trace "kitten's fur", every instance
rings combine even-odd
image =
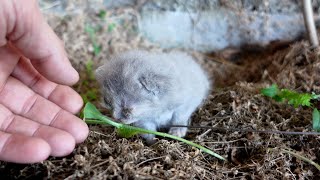
[[[106,106],[112,110],[114,118],[124,123],[129,124],[133,123],[136,126],[151,130],[155,130],[162,128],[170,127],[170,125],[189,125],[189,119],[191,115],[206,97],[209,90],[210,84],[206,75],[197,63],[192,58],[186,54],[178,52],[166,53],[150,53],[146,51],[135,50],[124,53],[114,57],[96,70],[96,77],[101,86],[102,92]],[[171,127],[168,133],[181,137],[186,136],[187,128],[183,127]],[[154,135],[142,135],[149,142],[153,141]]]

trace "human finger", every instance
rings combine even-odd
[[[39,138],[23,136],[24,135],[13,134],[7,133],[0,131],[0,160],[7,161],[7,162],[24,163],[34,163],[42,161],[48,158],[50,154],[51,150],[51,149],[48,143],[43,140]]]
[[[51,149],[51,156],[63,156],[67,155],[71,153],[75,146],[75,141],[73,137],[68,133],[59,129],[37,123],[33,121],[20,116],[14,114],[4,106],[0,104],[0,131],[8,133],[40,138],[44,140],[50,145]]]
[[[0,103],[7,107],[13,113],[35,121],[41,124],[51,126],[65,131],[71,134],[75,138],[76,144],[84,141],[88,135],[89,132],[88,127],[83,121],[70,113],[62,109],[58,106],[39,95],[35,93],[30,89],[22,83],[16,79],[10,76],[2,90],[0,90]]]
[[[61,85],[55,83],[50,81],[41,75],[32,65],[28,59],[22,57],[19,61],[12,74],[12,76],[16,78],[30,88],[35,92],[45,98],[53,102],[62,108],[74,114],[80,111],[83,105],[83,101],[80,95],[71,88],[67,86]]]
[[[36,0],[22,1],[13,0],[9,1],[0,1],[0,28],[5,31],[0,31],[0,47],[6,44],[10,41],[16,47],[20,50],[23,55],[30,59],[35,68],[43,75],[47,78],[55,82],[62,84],[71,85],[77,82],[79,78],[77,71],[72,67],[67,57],[63,44],[43,18]]]
[[[0,47],[0,88],[3,87],[7,80],[7,79],[13,71],[20,58],[19,54],[16,53],[13,49],[8,46],[10,45],[5,45],[7,46]]]

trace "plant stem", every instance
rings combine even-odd
[[[183,142],[187,144],[195,147],[198,148],[204,152],[214,156],[222,160],[227,161],[225,158],[216,153],[215,153],[209,149],[206,148],[200,145],[195,143],[182,138],[165,133],[154,131],[152,131],[140,128],[134,127],[132,126],[128,127],[128,125],[124,125],[127,126],[127,127],[140,132],[143,133],[153,134],[156,135],[173,139]]]
[[[135,132],[131,135],[135,134],[139,134],[143,133],[152,134],[164,137],[166,137],[183,142],[187,144],[197,148],[203,151],[204,152],[216,157],[217,158],[222,160],[227,161],[225,158],[212,151],[211,150],[200,145],[187,140],[182,138],[165,133],[154,131],[149,130],[136,127],[128,125],[115,122],[111,119],[103,115],[98,111],[94,105],[88,102],[85,107],[84,110],[84,114],[85,122],[88,124],[107,124],[115,127],[119,130],[129,130]]]
[[[320,171],[320,165],[309,159],[294,152],[288,150],[282,149],[280,150],[286,153],[290,154],[308,163],[309,163],[314,166]]]

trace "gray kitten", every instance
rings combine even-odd
[[[199,65],[194,61],[192,57],[186,54],[178,52],[166,53],[152,53],[145,51],[136,50],[123,53],[114,57],[96,70],[96,77],[101,86],[105,106],[112,110],[114,118],[123,123],[128,124],[132,124],[135,126],[155,131],[160,128],[165,128],[169,127],[169,133],[181,137],[185,136],[187,132],[187,127],[170,127],[170,125],[189,125],[189,119],[191,115],[207,96],[209,90],[210,84],[206,75]],[[145,134],[143,136],[148,142],[152,143],[155,135]]]

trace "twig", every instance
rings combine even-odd
[[[209,132],[213,130],[211,129],[207,129],[205,132],[198,136],[197,137],[198,141],[199,140],[209,133]]]
[[[214,127],[210,126],[194,126],[176,125],[172,125],[169,127],[185,127],[195,129],[210,129],[218,131],[222,131],[243,132],[252,132],[270,134],[276,134],[293,135],[320,135],[320,132],[303,132],[287,131],[283,131],[265,130],[245,129],[235,128]],[[92,122],[104,124],[100,121],[96,121],[96,119],[91,118],[90,120],[88,119],[85,121],[89,122],[93,121]],[[105,126],[110,126],[108,125],[107,125]],[[110,119],[112,119],[111,117]]]
[[[61,2],[59,1],[55,1],[49,4],[46,5],[48,6],[44,6],[42,9],[41,7],[41,11],[45,11],[55,7],[61,5]]]
[[[315,24],[313,16],[313,12],[311,0],[303,0],[303,11],[304,21],[307,31],[309,39],[311,46],[316,47],[320,46],[319,45],[319,43],[316,30]]]
[[[293,152],[289,150],[284,149],[280,149],[280,151],[284,152],[296,157],[297,158],[302,160],[306,162],[311,164],[312,165],[316,167],[314,168],[317,168],[320,172],[320,165],[310,159],[307,158],[297,153]],[[277,148],[269,148],[271,149],[267,149],[273,151]]]
[[[230,141],[202,141],[203,143],[208,144],[229,144],[237,142],[243,140],[243,138],[239,139]]]
[[[245,69],[241,66],[230,62],[224,59],[216,57],[213,58],[213,57],[206,56],[207,59],[211,60],[224,65],[233,67],[240,70],[244,70]]]
[[[108,137],[110,136],[106,136],[108,135],[95,131],[91,131],[94,133],[102,136]],[[113,127],[111,126],[110,126],[108,127]]]
[[[93,169],[104,164],[108,163],[109,162],[109,158],[108,160],[106,160],[102,162],[90,167],[90,169]]]
[[[136,167],[138,167],[143,164],[147,162],[148,162],[159,159],[166,157],[164,156],[159,156],[161,157],[157,157],[145,160],[146,161],[143,161],[136,165]]]
[[[318,132],[302,132],[286,131],[282,131],[264,130],[247,129],[233,128],[216,127],[206,126],[190,126],[178,125],[174,125],[169,127],[183,127],[199,129],[208,129],[224,131],[228,131],[249,132],[263,133],[270,134],[278,134],[295,135],[320,135],[320,133]]]

